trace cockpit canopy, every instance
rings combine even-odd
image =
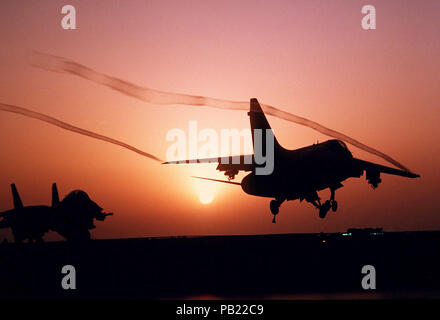
[[[352,157],[352,155],[347,146],[343,141],[336,139],[331,139],[333,140],[328,140],[329,146],[331,146],[332,149],[339,153],[345,154],[346,155],[350,157]]]
[[[334,140],[338,142],[338,143],[342,148],[347,150],[348,149],[346,145],[343,141],[339,140]]]
[[[75,190],[71,192],[63,199],[62,204],[64,206],[66,206],[72,208],[81,208],[85,209],[86,208],[91,209],[102,210],[95,202],[91,200],[87,193],[81,190]]]
[[[79,200],[85,201],[89,200],[90,202],[90,199],[86,192],[85,192],[81,190],[74,190],[68,194],[65,198],[64,200],[72,200],[74,199],[78,201]]]

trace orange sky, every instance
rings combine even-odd
[[[211,234],[240,234],[339,231],[352,227],[383,227],[388,230],[438,229],[440,225],[440,204],[436,198],[439,189],[440,131],[438,126],[440,93],[440,26],[438,1],[371,1],[377,11],[377,30],[361,30],[361,1],[171,1],[70,1],[77,8],[77,30],[63,30],[60,25],[62,1],[19,1],[2,0],[0,4],[0,101],[25,107],[123,141],[164,158],[170,143],[165,140],[167,131],[174,128],[188,129],[188,121],[197,120],[200,129],[249,128],[246,112],[148,104],[71,75],[52,73],[29,66],[30,53],[35,50],[66,57],[105,73],[154,89],[243,101],[255,96],[262,102],[308,118],[349,135],[390,155],[423,177],[415,180],[383,175],[383,183],[374,192],[363,178],[346,181],[336,195],[339,202],[338,212],[321,221],[312,205],[296,202],[283,203],[275,226],[271,222],[269,199],[253,197],[243,193],[240,187],[192,180],[191,175],[223,178],[214,165],[164,166],[119,147],[72,133],[35,120],[7,113],[0,113],[0,211],[12,208],[9,183],[16,183],[25,205],[50,204],[50,184],[57,181],[61,196],[77,188],[83,189],[106,210],[116,213],[104,222],[97,222],[98,227],[93,233],[95,238]],[[328,138],[309,129],[269,116],[269,121],[283,146],[290,148],[302,147]],[[213,202],[204,205],[199,202],[200,191],[211,188],[215,195]],[[354,156],[383,164],[382,160],[351,147]],[[1,231],[0,238],[9,237],[9,232]]]

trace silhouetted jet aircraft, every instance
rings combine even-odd
[[[60,202],[56,184],[52,184],[52,206],[43,205],[39,206],[24,206],[19,195],[15,184],[11,184],[14,208],[10,210],[0,213],[0,228],[11,228],[15,241],[20,243],[24,240],[42,242],[44,234],[50,230],[55,231],[64,237],[68,240],[86,240],[90,238],[90,234],[88,230],[96,227],[93,224],[93,219],[104,220],[106,216],[113,214],[111,213],[102,213],[102,209],[96,203],[92,201],[84,191],[79,190],[75,190],[70,193]]]
[[[288,150],[282,147],[274,136],[274,171],[269,175],[256,175],[256,170],[259,166],[255,160],[255,155],[246,155],[164,162],[164,164],[185,163],[203,163],[218,162],[217,170],[224,171],[229,181],[198,177],[196,178],[238,185],[248,194],[263,197],[274,198],[270,203],[270,209],[273,216],[272,223],[276,222],[275,218],[279,211],[279,207],[284,201],[300,199],[309,202],[319,210],[319,217],[323,219],[331,208],[334,213],[338,205],[335,199],[335,191],[343,186],[341,182],[352,177],[361,177],[366,171],[366,179],[373,188],[377,188],[381,181],[380,174],[383,173],[412,178],[420,177],[418,174],[389,167],[354,158],[344,142],[335,139],[294,150]],[[255,154],[255,129],[272,130],[256,98],[252,98],[250,102],[250,124],[253,135],[253,145]],[[330,188],[331,198],[322,204],[317,192],[326,189]],[[242,179],[241,183],[231,181],[239,171],[253,171]],[[267,142],[267,137],[262,139],[263,151]],[[252,159],[251,163],[245,163],[246,156]]]
[[[14,209],[13,209],[0,213],[0,218],[3,218],[0,222],[0,228],[11,228],[15,241],[20,242],[26,239],[30,242],[34,241],[41,241],[44,234],[49,231],[52,222],[52,218],[55,214],[54,205],[55,205],[54,201],[58,200],[58,195],[55,184],[53,185],[52,206],[40,205],[42,206],[24,206],[14,183],[11,187],[13,199]]]

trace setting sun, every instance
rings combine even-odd
[[[208,204],[212,202],[214,200],[216,192],[217,187],[216,184],[209,181],[205,181],[197,180],[199,181],[195,181],[196,192],[200,195],[199,196],[200,203],[204,204]]]
[[[63,1],[0,1],[0,32],[3,46],[9,48],[0,52],[0,103],[0,149],[2,153],[0,169],[0,212],[10,210],[13,205],[10,184],[16,184],[26,205],[50,204],[51,183],[58,183],[61,197],[75,189],[83,190],[106,211],[116,213],[91,232],[96,239],[146,236],[303,233],[345,231],[349,228],[374,226],[392,230],[424,230],[440,226],[439,204],[436,193],[440,186],[439,172],[440,148],[431,148],[440,142],[438,72],[440,68],[439,1],[389,1],[377,6],[377,29],[363,30],[363,1],[328,1],[321,7],[318,1],[276,1],[270,5],[260,1],[191,1],[191,5],[180,1],[133,1],[125,9],[117,2],[77,1],[77,30],[65,30],[61,26]],[[270,107],[267,119],[278,141],[284,148],[293,150],[331,139],[322,133],[303,126],[305,119],[342,133],[398,160],[421,175],[422,179],[412,180],[382,175],[383,183],[376,192],[370,192],[365,174],[359,180],[351,179],[337,192],[338,212],[322,221],[314,205],[294,200],[281,204],[278,225],[271,224],[270,198],[249,195],[238,185],[192,178],[199,177],[228,182],[225,172],[217,170],[218,163],[197,163],[162,165],[172,155],[179,160],[254,153],[252,142],[240,137],[240,149],[233,147],[232,136],[228,149],[221,133],[251,129],[249,115],[251,97]],[[386,161],[349,144],[348,148],[355,158],[387,165]],[[1,228],[0,241],[14,239],[10,228]],[[239,183],[252,171],[241,171],[231,182]],[[321,195],[324,204],[329,196],[327,189]]]
[[[216,182],[203,180],[192,177],[190,179],[195,195],[198,196],[199,200],[201,204],[209,204],[213,202],[215,198],[215,196],[219,191],[220,185]],[[189,174],[191,176],[197,176],[213,178],[212,171],[216,169],[217,164],[201,164],[197,166],[190,166],[189,169],[190,169]],[[221,179],[221,175],[219,178]]]
[[[200,202],[203,204],[207,204],[211,203],[214,199],[214,193],[210,191],[206,192],[207,191],[201,191],[200,194]]]

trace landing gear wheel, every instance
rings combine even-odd
[[[275,200],[271,200],[270,204],[270,208],[272,215],[273,213],[273,218],[272,223],[276,223],[276,218],[275,220],[277,213],[278,215],[279,209],[279,203]]]
[[[333,200],[335,201],[332,201],[331,206],[332,211],[335,212],[337,211],[338,205],[337,201]]]
[[[323,219],[327,216],[326,215],[330,209],[331,205],[329,200],[327,200],[319,209],[319,216],[322,220]]]
[[[275,200],[271,200],[270,204],[270,208],[271,212],[273,215],[277,215],[279,211],[279,205],[277,201]]]

